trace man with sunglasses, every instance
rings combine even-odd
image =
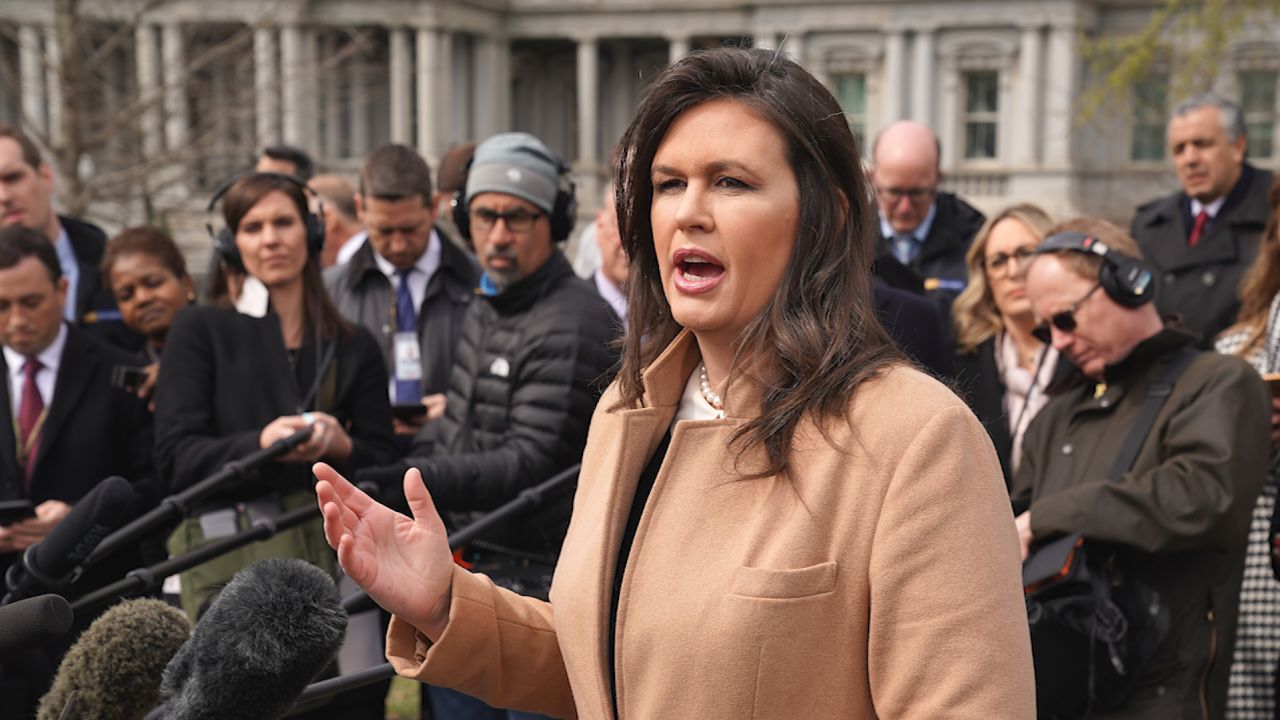
[[[1124,577],[1129,586],[1150,588],[1168,610],[1169,627],[1146,663],[1135,660],[1136,689],[1109,711],[1128,718],[1225,717],[1226,692],[1250,517],[1268,467],[1270,415],[1268,395],[1257,373],[1241,359],[1194,349],[1195,335],[1162,323],[1137,244],[1119,228],[1098,219],[1081,218],[1054,226],[1026,269],[1026,294],[1053,347],[1080,369],[1084,383],[1057,393],[1028,429],[1013,490],[1017,529],[1024,552],[1060,536],[1082,533],[1087,548],[1115,549],[1111,578]],[[1131,466],[1118,461],[1151,396],[1163,399]],[[1130,618],[1136,639],[1151,638],[1140,619]]]
[[[982,213],[952,193],[940,192],[940,141],[929,127],[910,121],[901,121],[890,124],[878,134],[872,147],[872,165],[870,173],[877,200],[880,234],[873,273],[891,287],[926,295],[935,301],[944,318],[950,318],[950,304],[967,283],[966,252],[985,219]]]

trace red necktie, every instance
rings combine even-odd
[[[24,494],[29,496],[31,478],[35,467],[35,460],[38,449],[41,420],[45,407],[35,378],[42,366],[38,359],[29,358],[24,366],[24,383],[18,419],[21,448],[26,453],[25,458],[23,478]]]
[[[1207,212],[1203,210],[1196,216],[1194,224],[1188,239],[1188,245],[1192,247],[1196,246],[1200,239],[1206,225],[1210,218]]]

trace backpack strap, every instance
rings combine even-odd
[[[1130,470],[1155,422],[1157,415],[1172,392],[1178,379],[1200,353],[1191,346],[1183,346],[1170,360],[1159,379],[1148,387],[1147,395],[1139,415],[1112,467],[1108,477],[1111,481],[1117,481]]]

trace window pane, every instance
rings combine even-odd
[[[1242,107],[1246,113],[1259,112],[1270,114],[1275,113],[1276,101],[1277,73],[1269,71],[1248,71],[1240,74],[1241,93]]]
[[[866,110],[866,76],[861,73],[840,75],[836,79],[836,94],[839,104],[847,115],[862,116]]]
[[[992,113],[997,111],[998,99],[998,73],[994,71],[966,72],[966,113]]]
[[[1167,95],[1168,81],[1166,75],[1156,75],[1140,81],[1133,86],[1132,95],[1132,105],[1130,158],[1134,161],[1162,161],[1165,157],[1165,128],[1168,105]]]
[[[991,122],[970,122],[965,125],[965,158],[996,158],[996,124]]]
[[[1141,125],[1134,128],[1133,140],[1131,150],[1131,159],[1135,161],[1159,161],[1164,159],[1165,147],[1164,125]]]
[[[1271,121],[1262,123],[1248,123],[1247,128],[1247,140],[1250,158],[1273,158],[1273,147],[1274,125]]]

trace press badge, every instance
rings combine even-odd
[[[394,375],[396,380],[405,381],[418,381],[422,379],[422,375],[419,340],[416,333],[408,331],[396,332],[394,339],[394,348],[395,366]]]

